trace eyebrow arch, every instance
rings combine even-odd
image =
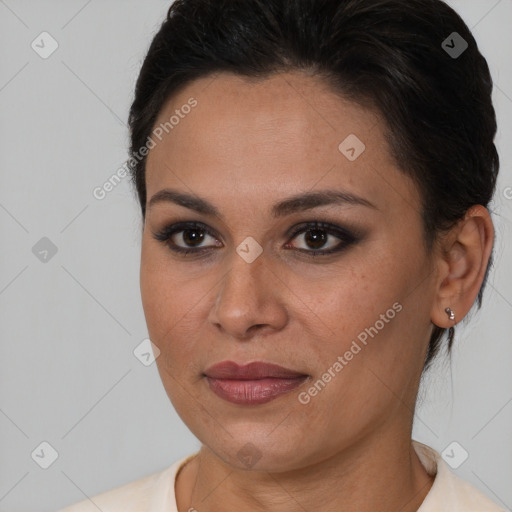
[[[339,191],[327,190],[319,190],[321,191],[308,192],[295,195],[280,202],[275,204],[271,209],[271,213],[274,218],[283,217],[296,212],[309,210],[320,206],[333,205],[359,205],[379,210],[376,206],[366,199],[351,193]],[[209,216],[216,216],[223,220],[223,216],[215,206],[207,200],[191,194],[167,188],[161,190],[153,195],[148,204],[148,209],[159,203],[171,202],[184,207]]]

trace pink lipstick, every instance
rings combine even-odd
[[[259,362],[254,362],[241,366],[232,361],[224,361],[209,368],[204,372],[211,390],[221,398],[235,404],[254,405],[266,403],[282,395],[294,390],[304,382],[309,376],[274,364]]]

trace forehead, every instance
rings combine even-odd
[[[225,72],[196,80],[169,99],[160,112],[154,128],[160,127],[160,137],[153,137],[155,144],[148,155],[146,175],[148,198],[164,186],[184,186],[201,195],[208,196],[209,192],[222,190],[223,198],[229,201],[251,193],[269,198],[310,190],[318,184],[323,188],[342,188],[380,198],[383,207],[396,194],[414,195],[409,181],[396,167],[386,140],[386,127],[378,113],[347,100],[334,92],[321,79],[300,73],[281,73],[262,79],[252,80]]]

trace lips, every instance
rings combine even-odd
[[[293,390],[300,386],[309,376],[271,363],[255,362],[242,366],[232,361],[224,361],[209,368],[204,372],[211,390],[219,397],[230,402],[238,404],[253,405],[265,403]]]

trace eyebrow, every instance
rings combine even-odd
[[[317,207],[331,205],[356,205],[368,207],[378,210],[376,206],[366,199],[352,193],[340,191],[326,190],[319,190],[321,191],[308,192],[292,196],[274,205],[271,209],[271,214],[274,218],[283,217],[301,211],[309,210]],[[217,207],[207,200],[198,196],[172,189],[165,188],[161,190],[153,195],[148,204],[148,209],[159,203],[163,203],[170,202],[195,211],[202,214],[210,216],[216,216],[223,220],[223,217]]]

